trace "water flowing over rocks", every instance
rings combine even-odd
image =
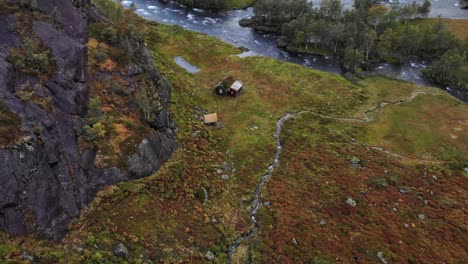
[[[258,185],[257,185],[251,207],[251,220],[253,227],[247,233],[243,234],[237,239],[235,240],[233,244],[229,245],[227,250],[228,262],[229,264],[230,260],[230,255],[235,252],[241,243],[241,242],[249,239],[257,233],[259,227],[256,218],[256,216],[262,204],[261,200],[260,193],[263,187],[270,177],[271,177],[274,170],[279,164],[281,154],[282,150],[282,145],[280,137],[281,136],[281,132],[286,121],[294,116],[293,114],[287,113],[278,120],[276,125],[277,129],[274,136],[276,143],[276,151],[273,163],[269,166],[266,174],[262,176]]]

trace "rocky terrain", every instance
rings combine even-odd
[[[0,1],[0,93],[2,109],[1,125],[3,126],[0,153],[0,228],[10,234],[23,234],[36,231],[41,237],[58,240],[65,236],[69,221],[77,217],[103,186],[150,175],[164,163],[175,149],[174,126],[167,108],[170,96],[170,87],[155,67],[150,54],[141,41],[130,37],[114,45],[125,45],[130,50],[128,63],[118,73],[131,91],[127,105],[115,105],[114,108],[125,108],[133,104],[138,112],[138,105],[131,96],[143,88],[135,79],[144,78],[153,94],[158,106],[151,109],[154,119],[146,122],[147,131],[140,140],[131,146],[128,154],[122,157],[127,166],[108,163],[102,166],[95,161],[100,147],[89,139],[86,145],[81,143],[88,120],[88,106],[94,75],[89,73],[88,43],[88,26],[92,23],[109,21],[87,0],[76,1],[40,0],[36,1]],[[113,75],[117,72],[101,70],[99,74],[101,78]]]

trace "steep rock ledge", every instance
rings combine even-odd
[[[0,147],[0,228],[8,233],[20,235],[35,232],[44,238],[59,240],[66,234],[67,226],[71,219],[76,218],[102,187],[122,181],[147,176],[157,170],[170,156],[177,146],[174,134],[175,127],[168,111],[170,88],[153,64],[151,55],[140,41],[129,40],[128,45],[134,52],[129,56],[137,56],[136,71],[126,73],[124,77],[130,79],[144,75],[152,85],[153,92],[158,94],[160,108],[153,110],[156,118],[149,124],[151,131],[128,158],[128,170],[111,167],[103,168],[96,165],[96,148],[81,149],[79,139],[85,125],[91,82],[87,67],[88,57],[86,44],[88,40],[87,25],[91,22],[105,21],[89,0],[38,0],[35,12],[47,19],[25,18],[9,11],[26,7],[17,6],[15,1],[6,1],[2,4],[13,6],[0,12],[0,94],[2,103],[21,120],[21,139]],[[20,31],[28,23],[30,30],[48,49],[55,63],[55,68],[45,69],[49,73],[36,75],[12,64],[9,58],[12,48],[23,46],[24,36]],[[133,89],[139,89],[137,83]]]

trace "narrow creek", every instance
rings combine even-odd
[[[230,263],[230,257],[237,249],[242,242],[248,240],[256,234],[258,230],[258,225],[256,217],[257,213],[261,206],[261,192],[264,185],[268,181],[276,167],[279,165],[280,157],[282,150],[281,136],[281,132],[286,121],[294,116],[295,114],[287,113],[278,120],[276,126],[277,127],[274,136],[276,143],[276,154],[275,152],[274,160],[268,167],[267,173],[263,175],[260,181],[255,190],[255,192],[251,207],[251,220],[253,227],[247,232],[243,234],[230,245],[229,246],[226,252],[227,254],[227,263]],[[249,257],[249,264],[251,261]]]

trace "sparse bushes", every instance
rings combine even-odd
[[[11,49],[8,61],[15,66],[15,68],[24,72],[33,74],[37,75],[46,74],[50,74],[55,71],[55,62],[52,58],[50,51],[38,38],[33,36],[34,37],[26,37],[23,41],[23,45],[20,47],[16,47]]]
[[[90,124],[93,125],[103,120],[103,113],[101,109],[101,103],[98,98],[93,98],[91,99],[90,99],[88,107],[88,119]]]
[[[105,126],[101,123],[104,119],[104,115],[101,109],[101,103],[98,98],[93,98],[89,100],[88,109],[88,124],[83,127],[83,132],[85,139],[89,141],[94,139],[98,137],[101,138],[105,137],[106,131]]]
[[[379,188],[383,188],[388,187],[388,184],[386,179],[384,178],[376,178],[378,179],[374,179],[372,183],[374,183],[372,184]]]
[[[118,30],[111,26],[108,26],[101,31],[101,39],[106,42],[112,44],[113,44],[117,43],[119,39],[117,31]]]
[[[128,94],[127,90],[121,85],[116,81],[111,78],[108,81],[107,79],[107,84],[109,88],[109,89],[112,93],[117,95],[120,96],[127,96]]]
[[[21,122],[17,116],[13,114],[3,102],[3,101],[0,97],[0,145],[3,145],[11,143],[15,138],[19,131],[19,128],[21,124]]]
[[[96,52],[94,53],[94,57],[96,60],[96,61],[100,63],[104,62],[107,57],[105,45],[102,44],[98,44]]]

